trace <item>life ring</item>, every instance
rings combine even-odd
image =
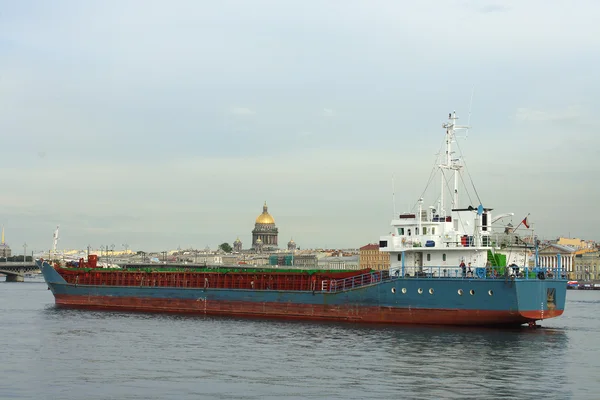
[[[478,267],[480,268],[476,268],[476,274],[479,279],[485,279],[486,275],[486,271],[485,268]]]

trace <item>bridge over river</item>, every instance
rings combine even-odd
[[[35,262],[0,262],[0,274],[6,274],[6,282],[23,282],[25,274],[35,272],[40,272]]]

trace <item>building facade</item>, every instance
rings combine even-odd
[[[288,251],[295,251],[297,247],[297,246],[293,239],[291,239],[288,243],[287,245]]]
[[[588,252],[576,255],[574,261],[574,274],[573,278],[577,280],[600,280],[600,251],[595,251],[593,252]]]
[[[240,239],[238,238],[234,241],[233,246],[233,251],[236,253],[241,253],[242,251],[242,243]]]
[[[575,257],[577,250],[569,246],[553,244],[549,244],[538,251],[538,266],[552,270],[558,269],[559,265],[559,254],[560,256],[560,265],[561,273],[565,273],[569,279],[575,279],[574,264]]]
[[[317,269],[319,266],[318,258],[316,254],[302,254],[298,255],[295,255],[293,261],[293,266],[300,268],[309,269]]]
[[[360,264],[359,262],[360,269],[370,268],[376,270],[386,270],[390,268],[390,258],[389,253],[385,252],[380,252],[378,244],[367,244],[359,249],[359,256]]]
[[[319,259],[318,261],[319,269],[334,270],[359,270],[359,256],[327,256]]]
[[[252,231],[252,248],[260,251],[272,249],[276,249],[278,246],[278,229],[272,216],[268,212],[268,208],[266,202],[265,202],[262,213],[256,218],[255,227]]]
[[[586,249],[590,250],[595,248],[595,242],[591,241],[588,241],[576,238],[567,238],[559,237],[555,244],[559,245],[572,247],[576,249]]]

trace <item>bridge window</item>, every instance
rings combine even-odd
[[[417,226],[415,229],[415,235],[418,235],[419,233],[419,229]]]
[[[400,235],[404,235],[404,228],[398,228],[398,234]]]
[[[427,261],[431,261],[431,254],[429,253],[427,253]]]
[[[408,229],[407,232],[408,232],[407,235],[410,236],[411,236],[411,229]]]
[[[431,230],[431,234],[434,235],[435,235],[435,227],[432,227]]]
[[[427,227],[423,227],[422,229],[423,231],[423,235],[426,235],[427,233]]]
[[[442,260],[445,261],[446,261],[446,255],[444,252],[442,255]]]

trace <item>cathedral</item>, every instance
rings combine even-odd
[[[268,212],[268,208],[266,202],[265,202],[262,213],[256,218],[255,227],[252,231],[252,248],[259,251],[270,249],[276,249],[278,246],[278,229],[272,216]]]
[[[252,244],[250,250],[258,253],[275,251],[279,251],[278,244],[278,229],[275,224],[274,218],[269,213],[266,201],[263,206],[263,212],[255,219],[255,226],[252,232]],[[233,242],[233,251],[236,253],[243,253],[243,245],[239,237]],[[287,250],[292,252],[296,250],[297,246],[293,239],[287,243]]]

